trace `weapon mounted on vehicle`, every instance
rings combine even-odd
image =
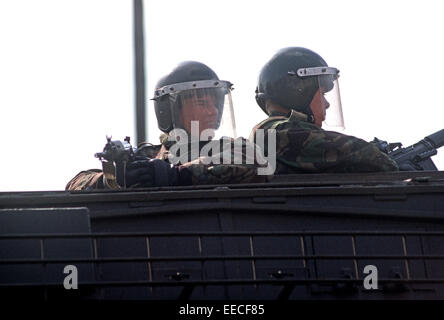
[[[426,137],[413,145],[403,148],[401,143],[388,143],[387,141],[379,140],[376,136],[372,142],[383,152],[389,155],[389,157],[395,161],[401,171],[422,171],[426,170],[431,171],[436,171],[438,170],[431,158],[433,156],[437,154],[437,149],[444,145],[444,129],[440,130]]]

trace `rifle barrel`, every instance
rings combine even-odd
[[[444,145],[444,129],[442,129],[424,138],[427,140],[432,143],[435,148],[437,149]]]

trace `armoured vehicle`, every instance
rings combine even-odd
[[[357,174],[308,174],[276,176],[268,183],[146,188],[134,190],[7,192],[0,192],[0,294],[2,298],[55,300],[62,299],[234,300],[407,299],[444,299],[444,171],[436,171],[428,159],[433,153],[423,143],[404,150],[380,141],[380,148],[400,159],[410,161],[409,169],[418,170],[417,165],[427,165],[426,170]],[[144,101],[143,50],[141,28],[135,28],[137,87],[138,130],[145,127]],[[406,157],[407,152],[419,150],[419,158]],[[136,16],[136,26],[141,24],[141,10],[135,7],[140,14]],[[137,135],[143,137],[142,129]]]
[[[3,296],[10,298],[15,296],[48,299],[72,298],[93,299],[237,299],[435,299],[444,297],[444,210],[444,173],[440,171],[403,171],[390,173],[352,174],[310,174],[277,176],[269,183],[152,188],[132,190],[107,190],[83,192],[0,192],[0,288]],[[76,276],[78,290],[67,290],[64,286],[74,285],[66,282],[68,276]]]

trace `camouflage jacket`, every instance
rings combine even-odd
[[[186,170],[191,174],[192,185],[207,184],[242,183],[259,182],[264,182],[270,179],[270,177],[258,174],[257,168],[265,166],[263,158],[259,163],[257,159],[247,162],[246,148],[251,146],[251,142],[242,138],[235,139],[229,138],[228,143],[224,143],[220,148],[220,152],[213,155],[215,159],[219,158],[219,161],[209,162],[208,157],[198,157],[194,159],[190,159],[191,153],[186,155],[189,161],[177,164],[179,168],[179,171]],[[96,169],[90,169],[79,173],[66,184],[66,190],[82,190],[105,189],[107,188],[102,170]],[[161,159],[167,161],[173,143],[167,140],[168,135],[161,135],[161,145],[143,145],[142,154],[147,157]],[[240,156],[242,160],[242,164],[223,164],[222,154],[228,152],[230,158],[234,159],[236,151],[241,153]],[[240,151],[234,148],[235,141],[241,145]],[[202,149],[202,144],[198,149]]]
[[[276,129],[276,169],[275,174],[306,173],[363,172],[390,171],[398,171],[398,165],[374,145],[358,138],[331,131],[324,130],[307,120],[307,115],[293,110],[289,116],[272,116],[255,126],[250,136],[251,142],[256,141],[258,129]],[[265,135],[264,151],[267,155],[267,135]]]

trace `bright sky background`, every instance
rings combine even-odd
[[[238,134],[247,137],[251,128],[266,117],[254,101],[254,91],[259,70],[279,48],[290,46],[303,46],[316,51],[332,66],[341,70],[340,84],[346,132],[369,141],[376,137],[393,142],[401,142],[407,146],[444,127],[443,81],[444,65],[443,19],[444,3],[438,0],[406,1],[385,0],[355,1],[344,0],[274,1],[145,0],[147,98],[151,98],[156,81],[183,60],[196,60],[208,64],[222,79],[234,82],[233,98]],[[123,139],[127,134],[135,138],[134,108],[132,0],[0,0],[0,191],[31,190],[63,190],[67,182],[81,170],[100,167],[100,162],[92,156],[103,149],[108,133],[115,139]],[[159,130],[154,116],[152,101],[148,101],[149,141],[158,143]],[[444,147],[434,159],[439,169],[444,170]]]

